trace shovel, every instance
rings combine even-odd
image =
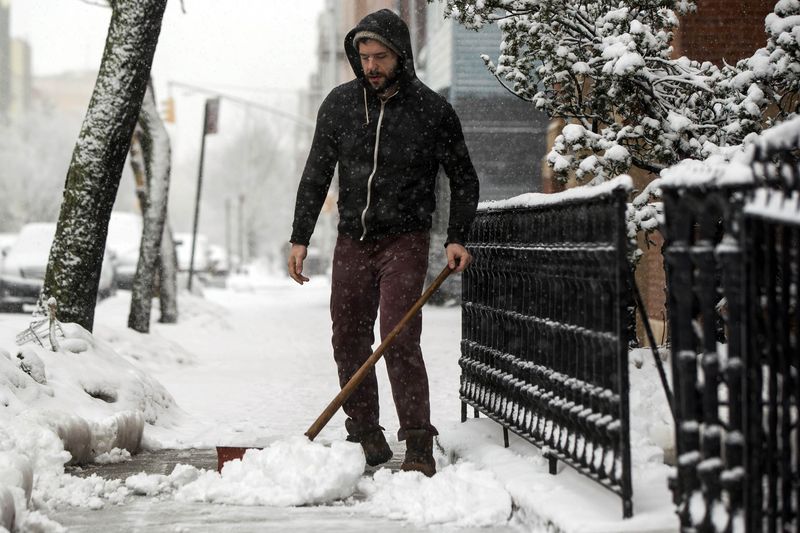
[[[305,433],[312,442],[338,410],[360,384],[411,319],[415,316],[452,272],[449,266],[445,266],[442,271],[398,323],[385,338],[378,347],[334,398]],[[242,457],[245,451],[250,448],[242,447],[221,447],[217,448],[218,460],[218,471],[221,471],[224,462]]]

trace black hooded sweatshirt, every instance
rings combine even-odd
[[[339,164],[338,232],[355,239],[374,240],[392,235],[431,228],[431,215],[436,205],[435,186],[439,165],[443,166],[450,182],[451,199],[447,243],[463,244],[475,213],[479,191],[478,178],[471,162],[458,117],[448,102],[416,78],[408,27],[399,17],[385,8],[367,16],[345,37],[344,48],[357,78],[333,89],[319,109],[313,141],[297,193],[291,243],[308,245],[332,178],[335,166]],[[353,38],[360,31],[374,32],[393,44],[398,51],[397,92],[383,103],[365,77]]]

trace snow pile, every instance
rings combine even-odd
[[[358,443],[336,442],[329,447],[310,441],[305,437],[295,437],[276,441],[262,450],[248,449],[242,458],[227,462],[220,473],[179,464],[170,476],[139,474],[128,478],[125,485],[135,493],[152,496],[174,492],[176,500],[252,506],[257,505],[283,507],[322,504],[344,499],[352,495],[365,467],[364,455]]]
[[[13,315],[0,326],[0,346],[13,348],[13,352],[0,348],[0,487],[0,524],[11,530],[10,523],[19,529],[33,528],[50,522],[44,516],[29,510],[34,508],[44,511],[70,505],[100,508],[107,502],[121,503],[128,491],[118,482],[108,482],[95,476],[81,480],[65,474],[64,464],[88,463],[99,457],[101,461],[115,461],[140,450],[145,424],[169,424],[177,408],[171,396],[157,381],[119,356],[110,346],[76,324],[63,324],[64,338],[59,341],[60,350],[55,352],[34,344],[15,347],[14,336],[28,325],[29,317]]]
[[[512,512],[512,498],[493,473],[486,470],[479,470],[474,464],[463,462],[445,467],[430,479],[417,472],[399,472],[393,474],[390,470],[382,469],[376,472],[373,478],[365,478],[359,485],[359,489],[368,496],[368,500],[356,506],[372,515],[407,521],[419,526],[426,526],[446,524],[461,527],[487,527],[507,524]]]
[[[446,466],[430,479],[417,472],[393,472],[387,469],[379,469],[372,478],[362,476],[365,466],[364,456],[359,445],[346,442],[334,442],[330,447],[310,441],[303,436],[275,441],[263,450],[248,449],[242,459],[227,462],[220,473],[178,464],[170,475],[149,475],[142,473],[129,477],[124,485],[135,494],[153,497],[172,496],[179,501],[200,502],[235,505],[282,507],[327,504],[348,499],[358,490],[366,499],[355,504],[352,508],[368,515],[410,522],[418,526],[447,525],[462,527],[482,527],[507,524],[512,512],[512,498],[492,473],[465,462]]]
[[[125,480],[125,486],[135,494],[143,496],[156,496],[164,494],[172,494],[179,488],[198,479],[203,471],[189,465],[179,464],[174,467],[172,474],[167,475],[153,474],[149,475],[143,472],[129,477]]]
[[[186,350],[179,344],[165,337],[156,331],[152,331],[148,334],[144,334],[129,328],[113,328],[102,325],[95,324],[94,336],[112,345],[117,353],[137,365],[149,370],[158,370],[166,363],[177,365],[190,365],[195,363],[195,356]],[[116,306],[120,300],[108,303],[112,306]],[[124,299],[128,304],[130,300]]]
[[[646,468],[649,463],[663,463],[665,455],[669,460],[674,460],[674,425],[668,402],[659,377],[653,353],[650,348],[639,348],[631,351],[630,356],[631,364],[629,365],[630,393],[629,399],[631,432],[632,460],[634,467]],[[671,377],[669,361],[662,361],[669,384]]]

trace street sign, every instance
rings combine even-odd
[[[218,125],[220,101],[219,97],[206,100],[205,119],[205,127],[204,134],[214,134],[218,132]]]

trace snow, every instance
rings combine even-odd
[[[644,58],[639,54],[635,52],[626,52],[614,62],[613,71],[613,75],[622,76],[638,71],[645,66]]]
[[[749,215],[776,222],[795,225],[800,224],[800,195],[795,191],[788,194],[778,190],[773,190],[761,188],[755,191],[753,196],[746,202],[744,210]]]
[[[477,468],[474,463],[464,462],[442,468],[433,478],[429,479],[416,472],[403,472],[392,474],[389,470],[381,469],[371,478],[364,478],[359,487],[368,497],[368,502],[361,504],[369,514],[404,520],[420,526],[446,524],[454,526],[469,526],[486,527],[506,522],[512,515],[512,499],[499,480],[493,473]]]
[[[0,397],[8,406],[0,415],[0,518],[13,514],[17,531],[35,530],[35,523],[56,532],[59,527],[47,516],[66,508],[105,509],[148,497],[161,502],[271,506],[322,505],[345,509],[355,517],[387,517],[419,527],[507,527],[513,523],[525,530],[552,529],[587,532],[675,530],[677,523],[666,482],[670,468],[663,464],[664,449],[670,447],[672,429],[651,357],[637,356],[641,369],[631,365],[631,424],[634,468],[635,518],[622,521],[620,498],[567,467],[553,477],[540,450],[513,436],[510,449],[503,448],[501,427],[484,418],[460,424],[459,375],[460,308],[426,308],[423,341],[431,382],[432,421],[440,430],[436,452],[438,474],[432,478],[380,469],[372,475],[364,475],[364,458],[359,446],[345,442],[344,418],[339,412],[313,443],[301,435],[338,389],[335,366],[329,351],[328,280],[317,277],[301,288],[284,279],[255,274],[239,277],[235,290],[206,289],[204,298],[181,294],[181,322],[173,325],[155,324],[149,336],[125,329],[130,294],[122,291],[98,305],[95,335],[67,323],[60,353],[27,345],[23,348],[40,358],[43,384],[21,370],[13,339],[29,319],[19,314],[0,324]],[[221,473],[180,465],[167,475],[140,474],[110,482],[95,476],[80,479],[65,473],[64,465],[76,460],[106,463],[125,461],[138,449],[209,447],[216,445],[264,446],[226,464]],[[378,370],[386,436],[395,447],[398,426],[382,361]],[[631,186],[625,179],[601,187]]]
[[[619,161],[626,161],[630,159],[630,155],[627,149],[620,145],[614,145],[606,151],[604,155],[606,159],[610,160]]]
[[[800,117],[796,117],[764,130],[760,135],[750,134],[742,145],[724,148],[716,148],[706,160],[687,159],[661,172],[660,187],[672,188],[687,187],[737,186],[748,185],[763,177],[754,173],[754,166],[758,166],[755,162],[758,151],[769,154],[782,150],[792,149],[800,145]],[[784,177],[784,179],[794,178],[790,169]],[[756,91],[751,94],[757,98],[760,94]]]
[[[488,201],[481,202],[478,207],[479,211],[495,209],[507,209],[557,205],[577,200],[604,197],[619,189],[629,192],[633,189],[632,179],[628,175],[623,175],[598,185],[575,187],[561,192],[549,194],[541,193],[526,193],[506,200]]]
[[[227,462],[220,473],[207,471],[201,473],[177,491],[176,498],[182,500],[243,505],[291,506],[314,505],[346,499],[352,495],[365,469],[365,458],[359,444],[344,442],[334,442],[329,446],[309,441],[305,436],[296,436],[274,442],[263,450],[249,449],[242,459]]]

